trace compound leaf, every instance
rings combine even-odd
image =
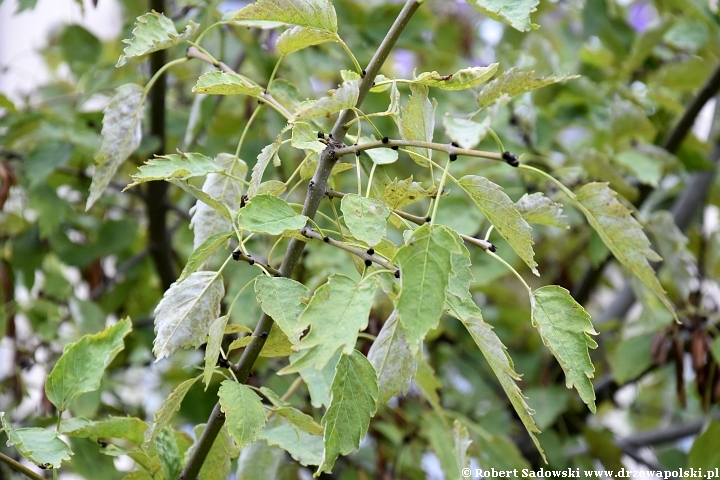
[[[219,356],[225,328],[229,319],[226,314],[214,320],[210,325],[207,335],[207,343],[205,351],[205,363],[203,371],[203,381],[206,391],[212,379]]]
[[[338,36],[333,32],[319,29],[300,26],[296,26],[287,30],[281,34],[276,43],[276,47],[281,54],[286,55],[303,49],[307,47],[329,42],[338,42]]]
[[[119,417],[111,416],[102,420],[96,421],[90,421],[80,417],[76,417],[62,422],[59,430],[61,434],[77,438],[106,439],[116,438],[121,439],[125,439],[137,445],[143,444],[144,435],[148,427],[147,423],[138,418],[128,417]]]
[[[257,157],[257,161],[252,171],[250,185],[248,188],[248,197],[252,197],[256,195],[261,184],[263,175],[266,168],[269,164],[271,159],[275,159],[281,146],[280,142],[276,141],[271,144],[263,148]],[[278,160],[273,161],[278,164],[279,157]]]
[[[14,446],[23,457],[37,465],[41,465],[46,468],[60,468],[62,461],[69,461],[70,457],[73,453],[68,445],[56,435],[54,431],[41,428],[26,428],[14,429],[7,420],[4,412],[0,412],[0,419],[2,427],[8,437],[7,446]]]
[[[431,142],[433,138],[433,134],[435,126],[435,111],[438,104],[434,99],[431,103],[428,97],[429,88],[424,85],[420,85],[410,84],[411,96],[405,108],[401,108],[401,115],[399,123],[399,131],[402,139]],[[428,166],[428,162],[421,157],[431,158],[432,152],[430,149],[417,147],[409,147],[406,149],[418,155],[410,154],[414,161],[423,166]]]
[[[233,236],[233,232],[218,233],[209,237],[192,252],[180,276],[177,281],[179,283],[187,278],[199,268],[206,260],[212,256],[215,251],[223,245]]]
[[[137,18],[132,38],[123,40],[127,44],[115,67],[120,67],[124,65],[128,58],[142,56],[157,51],[166,49],[185,41],[193,35],[199,26],[191,20],[181,35],[178,33],[172,20],[160,13],[152,11]]]
[[[344,82],[338,89],[328,91],[328,96],[315,100],[308,100],[301,103],[296,109],[291,121],[306,120],[321,117],[329,117],[333,114],[342,110],[352,108],[356,106],[359,93],[359,81],[353,81],[351,82]]]
[[[318,435],[313,435],[283,420],[262,431],[262,436],[270,446],[277,446],[288,452],[294,460],[305,466],[312,465],[318,465],[322,462],[323,446],[323,437]]]
[[[160,409],[154,413],[154,422],[151,429],[146,431],[143,447],[146,451],[151,445],[157,436],[169,423],[174,413],[179,411],[182,402],[187,393],[190,389],[200,378],[200,376],[184,381],[173,390],[163,403]]]

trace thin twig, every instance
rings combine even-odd
[[[327,236],[324,237],[312,229],[306,227],[300,232],[303,236],[321,241],[335,247],[339,248],[360,258],[366,262],[372,262],[394,272],[399,272],[399,269],[391,265],[385,260],[373,254],[367,253],[371,250],[366,251],[359,248],[353,247],[344,243],[331,238]]]
[[[261,262],[251,256],[246,255],[239,250],[233,251],[233,259],[237,261],[244,261],[252,265],[257,264],[261,266],[270,273],[274,276],[281,276],[280,271],[266,263]]]
[[[410,147],[424,148],[443,152],[449,155],[460,155],[490,159],[498,161],[507,162],[500,153],[459,148],[451,144],[444,144],[432,142],[405,140],[384,139],[379,141],[347,146],[335,150],[335,154],[337,158],[354,153],[377,148]]]
[[[31,479],[36,480],[45,480],[44,478],[27,467],[18,462],[10,457],[0,452],[0,461],[8,465],[12,468],[22,473]]]

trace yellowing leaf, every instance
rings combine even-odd
[[[328,42],[337,42],[338,38],[336,34],[332,32],[315,28],[296,26],[282,33],[276,43],[276,47],[281,54],[286,55],[303,49],[312,46]]]
[[[504,0],[466,0],[466,2],[482,13],[493,19],[506,24],[522,32],[528,31],[538,27],[530,22],[530,14],[535,12],[540,0],[514,0],[510,1]]]
[[[299,341],[300,333],[295,330],[299,317],[305,308],[303,300],[310,297],[310,292],[304,285],[292,279],[281,277],[272,277],[261,275],[256,278],[255,283],[256,298],[265,313],[273,318],[278,327],[284,332],[292,343]]]
[[[328,96],[315,100],[310,100],[302,102],[296,109],[291,122],[295,122],[299,120],[306,120],[321,117],[329,117],[333,114],[356,106],[359,93],[359,81],[344,82],[338,89],[328,91]]]
[[[258,439],[267,420],[260,397],[249,387],[231,380],[225,380],[220,387],[218,394],[220,400],[221,410],[226,414],[226,425],[231,436],[240,449]]]
[[[5,412],[0,412],[0,421],[3,429],[7,436],[7,446],[14,446],[23,457],[37,465],[42,465],[47,468],[51,468],[55,469],[60,468],[62,462],[70,460],[73,453],[68,445],[56,435],[54,431],[41,428],[26,428],[14,429],[5,416]]]
[[[166,49],[185,41],[193,35],[199,26],[191,20],[182,34],[178,33],[172,20],[160,13],[153,11],[137,18],[132,38],[123,40],[124,43],[128,44],[118,61],[115,67],[120,67],[124,65],[128,58],[142,56],[157,51]]]
[[[427,190],[422,187],[420,183],[413,181],[412,175],[410,178],[398,181],[397,178],[388,184],[385,188],[383,195],[384,200],[390,209],[398,209],[416,202],[426,197],[433,196],[437,193],[437,187],[431,187]]]
[[[401,108],[401,117],[399,123],[399,130],[402,139],[430,142],[432,141],[435,124],[435,111],[438,103],[434,100],[431,102],[428,97],[428,86],[410,84],[411,96],[405,108]],[[431,149],[415,147],[408,147],[409,151],[419,154],[420,156],[411,154],[411,158],[417,163],[423,166],[428,166],[428,162],[421,157],[431,158],[432,153]]]
[[[468,175],[460,179],[459,186],[470,196],[473,201],[495,228],[508,242],[513,249],[531,269],[534,274],[539,276],[534,259],[533,242],[531,234],[531,228],[518,211],[510,198],[503,192],[501,187],[480,176]]]
[[[632,216],[630,211],[617,200],[615,192],[608,187],[606,183],[599,183],[595,182],[587,184],[580,189],[576,199],[591,226],[595,229],[605,244],[611,251],[616,258],[654,292],[673,315],[677,322],[677,316],[653,270],[648,261],[662,261],[661,257],[650,248],[650,243],[643,231],[641,226]]]
[[[327,0],[260,0],[240,10],[233,15],[233,20],[258,20],[279,22],[307,27],[311,27],[330,32],[337,33],[337,20],[335,11],[331,2]]]
[[[117,88],[116,93],[110,101],[104,111],[101,148],[95,158],[95,168],[86,207],[87,211],[102,194],[119,167],[140,144],[142,137],[142,124],[144,97],[143,88],[135,84],[126,84]]]
[[[406,393],[417,369],[418,357],[412,353],[406,339],[405,330],[399,320],[398,314],[395,310],[386,321],[372,345],[368,353],[368,359],[376,371],[378,376],[379,404],[385,404],[393,397],[401,393]]]
[[[562,214],[563,208],[562,204],[554,202],[539,191],[530,195],[526,194],[518,200],[515,206],[522,216],[527,222],[552,226],[564,229],[569,229],[566,216]]]
[[[347,194],[342,198],[341,205],[341,209],[345,223],[355,238],[365,243],[369,246],[374,246],[378,244],[386,234],[387,226],[387,219],[390,215],[390,211],[386,205],[380,200],[367,197],[363,197],[353,194]]]
[[[416,78],[412,82],[432,87],[437,87],[446,90],[461,90],[475,87],[491,78],[495,73],[498,67],[498,63],[494,63],[486,67],[472,67],[460,70],[454,74],[446,75],[440,75],[436,72],[426,72],[421,74]]]
[[[183,153],[181,154],[172,154],[164,156],[160,156],[146,161],[145,165],[140,167],[138,172],[130,177],[135,181],[128,185],[124,190],[145,182],[159,180],[179,179],[184,180],[195,177],[223,171],[223,168],[216,163],[211,159],[201,154],[193,153]]]
[[[597,343],[588,335],[596,335],[589,316],[585,311],[571,296],[569,292],[561,287],[552,285],[540,288],[534,291],[531,298],[533,324],[538,330],[545,344],[559,362],[566,376],[566,386],[570,388],[575,387],[583,401],[588,405],[591,411],[595,413],[595,395],[592,383],[590,379],[594,377],[594,368],[589,355],[588,348],[597,348]]]
[[[534,72],[520,72],[517,67],[513,67],[485,86],[481,91],[478,97],[477,101],[480,108],[486,107],[496,102],[504,95],[512,97],[552,84],[571,79],[578,78],[578,75],[564,75],[558,76],[554,75],[543,78],[534,77]]]
[[[251,83],[239,75],[217,71],[210,71],[201,76],[192,90],[193,93],[204,94],[231,95],[247,95],[258,99],[263,92],[263,88],[257,85]]]
[[[115,357],[124,347],[123,339],[132,330],[131,319],[127,318],[97,334],[86,335],[76,342],[68,345],[46,380],[45,391],[48,398],[60,411],[65,411],[72,400],[85,392],[94,391],[100,387],[100,381],[105,370]]]
[[[307,217],[296,213],[285,201],[269,194],[262,194],[254,197],[238,212],[238,225],[241,229],[253,232],[271,235],[279,235],[289,230],[299,230],[303,228],[307,221]]]

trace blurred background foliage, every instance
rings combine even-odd
[[[517,66],[541,75],[576,73],[582,77],[517,97],[500,111],[491,124],[509,151],[525,155],[521,160],[549,171],[570,187],[590,181],[607,181],[636,212],[665,261],[658,275],[682,318],[679,326],[651,293],[633,283],[638,302],[619,316],[606,316],[627,276],[575,209],[567,208],[570,231],[538,226],[532,231],[541,279],[532,278],[509,246],[497,237],[499,253],[525,276],[533,287],[554,283],[569,289],[593,317],[600,347],[592,352],[599,413],[592,416],[574,392],[565,388],[562,371],[530,324],[530,307],[521,285],[502,265],[473,250],[474,298],[509,350],[539,427],[550,467],[662,469],[707,465],[706,448],[720,444],[720,429],[713,428],[693,442],[720,399],[720,287],[720,188],[713,177],[709,194],[686,215],[687,231],[680,233],[667,211],[698,174],[713,176],[716,131],[709,108],[673,152],[661,145],[718,66],[720,33],[717,3],[698,0],[543,0],[532,18],[541,27],[523,34],[479,14],[463,1],[427,0],[406,29],[382,73],[391,78],[410,78],[414,70],[450,73],[465,67],[499,62],[501,71]],[[202,351],[186,350],[156,364],[152,356],[153,310],[165,290],[149,248],[146,190],[121,191],[137,168],[158,149],[162,142],[148,133],[91,211],[84,211],[94,157],[99,148],[102,111],[116,87],[129,82],[147,83],[150,63],[135,60],[114,68],[123,46],[118,39],[104,43],[80,25],[68,25],[53,31],[41,53],[54,79],[22,99],[0,95],[0,275],[2,280],[0,410],[9,411],[16,425],[41,426],[54,422],[41,385],[65,345],[129,314],[135,327],[98,391],[80,396],[70,407],[73,415],[91,418],[123,414],[149,419],[175,385],[198,374]],[[451,434],[430,405],[438,404],[470,426],[472,465],[500,468],[544,467],[483,357],[459,323],[446,318],[425,342],[426,359],[409,394],[381,408],[360,451],[339,459],[333,478],[441,478]],[[208,66],[192,60],[171,69],[167,78],[165,151],[195,151],[212,157],[221,152],[234,152],[241,132],[257,103],[250,97],[193,95],[190,88]],[[352,67],[339,45],[330,43],[296,53],[283,60],[273,92],[285,104],[323,95],[342,81],[339,72]],[[276,32],[228,25],[209,32],[203,45],[217,57],[258,83],[266,83],[277,60]],[[394,2],[334,0],[341,36],[365,65],[403,5]],[[480,174],[503,186],[513,200],[537,190],[563,202],[555,187],[499,163],[464,157],[453,165],[453,175]],[[194,247],[188,213],[195,199],[171,186],[166,211],[174,267],[178,273]],[[352,260],[343,252],[311,243],[294,277],[313,290],[332,273],[355,272]],[[107,455],[93,441],[73,439],[74,457],[66,469],[84,477],[121,478],[112,465],[128,470],[130,463]],[[165,12],[182,28],[190,18],[205,28],[247,2],[180,0],[168,3]],[[469,235],[484,234],[490,224],[453,188],[440,205],[438,221]],[[435,89],[430,93],[438,102],[435,141],[450,142],[442,127],[443,115],[466,116],[477,110],[472,91],[451,92]],[[285,121],[266,108],[251,128],[240,155],[251,167],[261,149],[275,138]],[[188,432],[208,418],[219,382],[204,393],[198,383],[190,391],[176,419],[176,427]],[[273,374],[287,362],[282,358],[260,358],[250,382],[284,392],[291,380]],[[427,171],[402,154],[400,162],[377,169],[377,179],[413,178],[429,187]],[[250,288],[233,311],[231,322],[252,327],[261,313]],[[224,272],[229,299],[256,274],[246,263],[233,263]],[[135,18],[151,9],[144,1],[123,0],[122,38],[130,38]],[[282,165],[268,172],[285,182],[302,159],[301,152],[282,149]],[[376,335],[392,307],[380,304],[372,311],[369,332]],[[333,189],[352,192],[356,179],[352,171],[332,176]],[[385,111],[388,101],[386,92],[369,95],[363,111]],[[308,472],[286,458],[276,478],[295,478]],[[248,248],[266,259],[273,242],[259,237]],[[290,399],[296,407],[308,409],[308,392],[301,389]],[[390,119],[378,118],[379,130],[398,136]],[[426,215],[427,198],[408,208],[413,214]],[[184,45],[169,49],[167,60],[184,57]],[[277,265],[284,247],[281,242],[270,261]],[[477,148],[497,150],[489,136]],[[301,187],[288,200],[303,203]],[[683,435],[670,435],[679,425],[690,429]],[[357,347],[366,352],[371,342],[361,338]],[[34,8],[35,1],[21,1],[20,9]],[[2,465],[0,479],[15,477]],[[409,90],[400,84],[403,105]],[[320,209],[332,217],[329,202]],[[641,433],[650,439],[631,443]]]

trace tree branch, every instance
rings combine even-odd
[[[27,467],[18,462],[10,457],[0,452],[0,461],[8,465],[17,471],[22,473],[32,480],[45,480],[44,478]]]
[[[262,266],[268,272],[274,276],[281,276],[280,271],[266,263],[260,262],[248,255],[246,255],[239,250],[235,250],[232,255],[234,260],[239,261],[245,261],[251,265],[258,264]]]
[[[306,227],[300,232],[303,236],[321,241],[350,253],[364,260],[369,267],[368,261],[374,263],[394,272],[396,276],[399,276],[400,272],[398,268],[391,265],[385,260],[369,252],[374,252],[374,249],[366,251],[359,248],[353,247],[341,242],[326,236],[324,237],[312,229]]]
[[[498,161],[506,162],[501,153],[491,152],[460,148],[450,144],[444,144],[431,142],[408,140],[393,140],[387,138],[379,141],[353,145],[344,147],[336,150],[335,155],[339,158],[346,155],[371,149],[382,148],[412,147],[425,148],[446,153],[449,155],[460,155],[490,159]]]
[[[373,81],[408,22],[420,5],[419,0],[408,0],[368,65],[359,87],[359,93],[356,107],[360,106],[372,86]],[[204,431],[180,476],[181,479],[187,480],[196,478],[207,455],[224,422],[225,418],[218,401],[215,406]],[[309,185],[302,213],[308,217],[313,218],[322,199],[325,195],[327,180],[337,159],[332,148],[328,147],[321,154],[316,171]],[[236,377],[239,382],[245,382],[265,342],[264,333],[269,333],[273,320],[268,315],[262,314],[253,334],[255,337],[245,349],[236,366]],[[305,243],[293,238],[291,240],[280,268],[281,275],[289,278],[300,259]],[[345,124],[353,118],[353,110],[346,110],[341,113],[332,130],[333,139],[338,142],[342,142],[347,132]]]

